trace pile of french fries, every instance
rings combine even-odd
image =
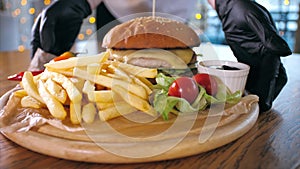
[[[73,124],[79,124],[83,121],[87,123],[92,123],[98,116],[103,122],[119,116],[138,111],[146,113],[155,117],[157,113],[147,100],[152,91],[152,85],[147,78],[155,78],[158,70],[154,69],[144,68],[123,63],[116,61],[112,61],[108,60],[109,56],[109,52],[104,52],[94,56],[75,57],[64,60],[54,62],[54,61],[45,64],[46,70],[37,76],[33,76],[30,72],[25,72],[21,82],[23,89],[16,92],[15,95],[21,97],[21,103],[22,107],[39,108],[47,108],[53,117],[63,120],[69,117]]]

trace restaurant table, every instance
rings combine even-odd
[[[250,131],[238,139],[228,144],[213,150],[203,153],[178,159],[144,163],[126,164],[102,164],[73,161],[61,159],[33,152],[18,145],[6,138],[4,135],[0,134],[0,169],[33,168],[81,168],[79,169],[87,168],[91,169],[96,168],[106,169],[113,168],[145,168],[149,169],[153,168],[157,169],[174,168],[187,168],[192,169],[207,168],[211,169],[216,168],[238,168],[242,169],[251,168],[274,169],[285,169],[300,168],[300,75],[299,71],[300,63],[300,54],[292,54],[292,55],[281,59],[287,70],[289,81],[276,100],[271,111],[259,115],[257,122]],[[15,86],[18,82],[6,81],[7,76],[27,69],[30,60],[28,50],[23,52],[0,52],[0,85],[1,89],[0,96]]]

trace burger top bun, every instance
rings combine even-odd
[[[106,48],[121,49],[133,49],[156,48],[165,48],[163,49],[172,48],[184,48],[198,46],[201,44],[199,38],[193,29],[183,23],[173,20],[167,18],[159,17],[154,17],[150,16],[148,17],[140,17],[121,24],[116,26],[109,31],[105,36],[103,40],[102,47]]]

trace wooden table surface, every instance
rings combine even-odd
[[[253,128],[246,134],[237,140],[220,148],[204,153],[184,158],[172,160],[147,163],[129,164],[100,164],[71,161],[56,158],[36,153],[21,147],[0,134],[0,169],[33,168],[90,168],[100,168],[104,169],[115,168],[153,168],[157,169],[174,168],[237,168],[245,169],[252,168],[275,169],[273,168],[285,169],[300,168],[300,75],[299,71],[300,63],[300,54],[293,54],[293,55],[282,59],[287,71],[289,79],[288,83],[274,103],[272,111],[264,114],[260,114],[257,122]],[[0,52],[0,96],[15,86],[17,82],[10,82],[6,80],[7,76],[14,73],[25,70],[28,66],[29,62],[29,51],[22,52],[24,53],[14,52]]]

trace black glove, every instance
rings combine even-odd
[[[33,27],[32,32],[32,39],[31,43],[32,49],[32,58],[39,47],[44,51],[56,55],[60,55],[64,52],[70,50],[79,32],[84,18],[85,18],[92,13],[90,6],[86,0],[58,0],[45,9],[38,17]]]

